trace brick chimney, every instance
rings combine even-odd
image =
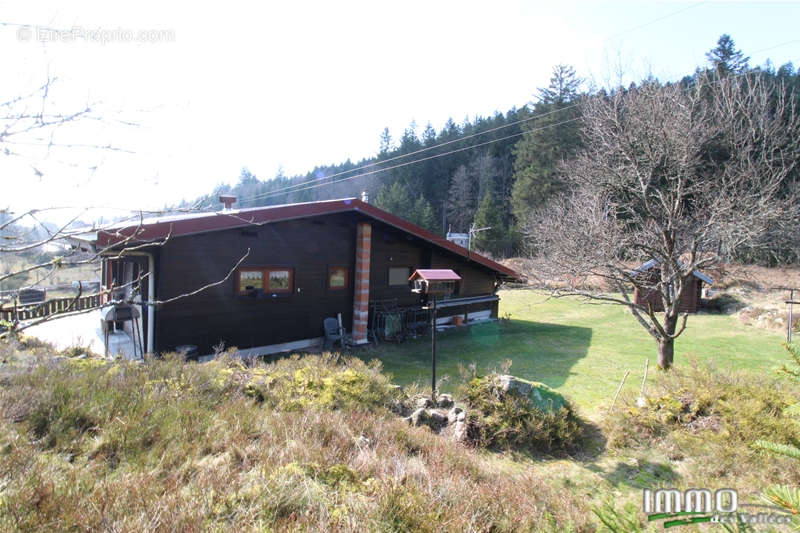
[[[367,332],[369,313],[369,289],[371,245],[371,232],[372,228],[370,222],[358,222],[356,232],[356,250],[353,315],[352,337],[354,344],[368,344]]]

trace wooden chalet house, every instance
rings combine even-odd
[[[233,210],[230,196],[223,211],[151,218],[97,232],[85,240],[104,255],[101,279],[106,290],[122,287],[122,297],[140,304],[145,351],[158,353],[173,350],[182,345],[196,345],[200,354],[212,354],[216,346],[237,346],[245,356],[307,348],[321,342],[324,318],[342,316],[342,324],[355,344],[368,343],[371,302],[391,300],[403,306],[420,306],[420,296],[411,292],[408,278],[416,269],[449,268],[462,278],[451,297],[440,306],[439,317],[464,314],[471,319],[497,317],[498,296],[496,292],[501,283],[521,279],[516,272],[363,201],[354,198]],[[210,284],[216,284],[190,296],[170,300]],[[134,249],[116,259],[122,246]]]

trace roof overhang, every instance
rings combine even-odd
[[[150,242],[157,243],[176,237],[242,227],[263,225],[275,222],[346,212],[355,212],[403,231],[493,271],[504,281],[521,281],[525,278],[513,270],[481,255],[466,249],[431,232],[356,198],[343,199],[252,208],[148,218],[129,223],[119,224],[96,232],[93,244],[99,249]]]

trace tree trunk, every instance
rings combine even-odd
[[[667,370],[673,365],[674,351],[674,340],[672,336],[675,332],[677,324],[677,316],[673,316],[672,312],[667,312],[664,318],[663,327],[666,337],[658,340],[658,366],[663,370]],[[677,307],[677,301],[672,304]]]
[[[665,339],[658,342],[658,366],[663,370],[667,370],[673,365],[674,349],[674,339]]]

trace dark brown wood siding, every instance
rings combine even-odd
[[[459,287],[458,294],[453,296],[461,297],[489,295],[495,293],[495,278],[494,273],[474,263],[470,263],[463,259],[451,255],[434,252],[430,268],[437,269],[441,269],[446,268],[454,270],[462,279],[459,283]]]
[[[156,350],[161,351],[171,350],[182,344],[198,345],[200,353],[210,353],[217,344],[243,348],[275,344],[323,336],[322,319],[341,313],[345,328],[351,329],[353,296],[352,280],[355,252],[355,218],[347,215],[330,215],[313,219],[303,219],[181,237],[169,241],[160,249],[157,281],[157,298],[164,300],[186,293],[223,278],[250,247],[250,255],[241,265],[288,267],[294,269],[293,293],[253,298],[235,295],[235,274],[223,283],[200,293],[159,307],[156,323]],[[349,287],[333,291],[327,287],[328,266],[349,266],[351,274]]]
[[[686,313],[695,313],[699,310],[702,281],[695,277],[691,277],[691,281],[679,303],[679,311]],[[656,291],[640,291],[637,287],[634,294],[635,303],[643,306],[652,305],[654,311],[663,313],[664,309],[660,293]]]
[[[182,344],[197,345],[201,354],[211,353],[214,347],[221,344],[245,348],[277,344],[323,336],[322,319],[342,313],[344,328],[352,330],[353,289],[356,223],[364,218],[355,211],[273,223],[241,229],[231,229],[174,238],[158,249],[156,264],[156,297],[162,301],[194,290],[223,278],[250,247],[250,254],[241,266],[286,267],[294,269],[294,291],[290,294],[279,294],[274,297],[252,298],[236,295],[236,276],[199,294],[161,306],[156,310],[155,341],[157,351],[169,351]],[[382,223],[373,221],[370,263],[370,301],[396,299],[401,306],[420,305],[420,296],[411,292],[408,285],[388,286],[388,273],[390,266],[408,267],[410,272],[420,268],[453,268],[464,278],[457,297],[494,294],[495,272],[461,257],[440,250],[426,241]],[[349,287],[344,290],[332,290],[327,287],[328,266],[345,266],[349,268]],[[470,305],[469,310],[493,309],[496,317],[496,303]]]
[[[408,285],[389,286],[388,281],[388,273],[390,267],[409,267],[409,273],[421,268],[446,268],[455,270],[463,279],[459,284],[459,292],[452,297],[482,296],[494,294],[496,277],[494,272],[488,269],[457,255],[440,251],[428,243],[402,232],[381,224],[373,224],[373,233],[371,260],[370,301],[396,299],[401,306],[409,306],[418,304],[420,300],[419,296],[411,292]],[[486,304],[486,309],[490,308],[491,304]]]
[[[421,268],[428,268],[430,259],[430,245],[421,240],[383,224],[373,222],[370,263],[370,301],[383,300],[396,300],[400,306],[410,306],[418,304],[420,299],[418,295],[411,292],[409,285],[396,285],[390,286],[388,278],[389,269],[393,267],[409,267],[409,275],[415,270]]]

